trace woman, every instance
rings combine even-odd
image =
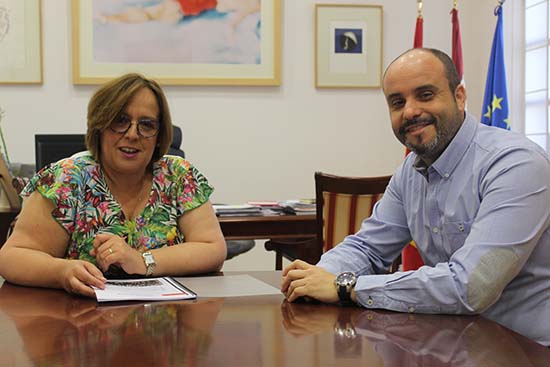
[[[209,199],[213,190],[203,175],[185,160],[179,157],[165,156],[172,138],[172,126],[168,105],[163,92],[156,82],[135,74],[128,74],[105,84],[93,96],[88,107],[86,143],[90,152],[78,154],[46,167],[35,175],[21,194],[28,197],[12,234],[0,251],[0,275],[10,282],[23,285],[62,288],[71,293],[94,297],[92,286],[103,288],[107,277],[114,270],[134,276],[149,276],[180,275],[216,271],[220,269],[226,255],[226,245]]]

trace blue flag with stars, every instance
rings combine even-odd
[[[486,125],[499,127],[510,130],[510,126],[508,114],[508,106],[507,91],[506,76],[504,58],[503,41],[502,18],[502,7],[499,5],[495,12],[497,16],[497,23],[494,35],[487,77],[483,106],[481,122]]]

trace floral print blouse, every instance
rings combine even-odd
[[[178,227],[177,221],[185,212],[200,206],[208,201],[213,189],[206,179],[196,168],[183,158],[174,156],[165,156],[153,164],[153,182],[148,201],[142,212],[133,219],[127,219],[120,205],[111,194],[99,165],[89,152],[77,154],[45,167],[34,176],[23,190],[21,196],[27,196],[36,191],[53,202],[55,208],[52,212],[52,217],[69,233],[70,239],[65,256],[69,259],[81,259],[96,264],[94,257],[89,254],[96,233],[111,233],[124,238],[129,245],[141,252],[165,246],[169,246],[184,242],[184,237]]]

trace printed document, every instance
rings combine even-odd
[[[182,285],[171,277],[162,277],[160,278],[126,279],[122,280],[108,280],[105,285],[105,289],[99,289],[94,287],[94,289],[98,302],[121,301],[156,301],[173,300],[194,299],[198,296],[194,292]]]

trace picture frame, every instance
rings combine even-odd
[[[383,7],[378,5],[324,4],[316,4],[315,9],[315,88],[377,88],[381,87],[382,71],[382,57]]]
[[[42,59],[41,22],[41,0],[0,0],[0,84],[40,84],[43,82]]]
[[[229,85],[252,86],[280,86],[280,46],[281,0],[249,0],[237,2],[222,0],[214,1],[215,7],[196,14],[186,15],[182,4],[178,14],[183,14],[179,20],[152,19],[148,5],[164,6],[165,0],[124,0],[114,2],[110,0],[72,0],[72,34],[73,84],[99,84],[129,72],[139,72],[165,85]],[[126,22],[120,18],[129,7],[144,2],[134,13],[143,14],[145,9],[149,21]]]

